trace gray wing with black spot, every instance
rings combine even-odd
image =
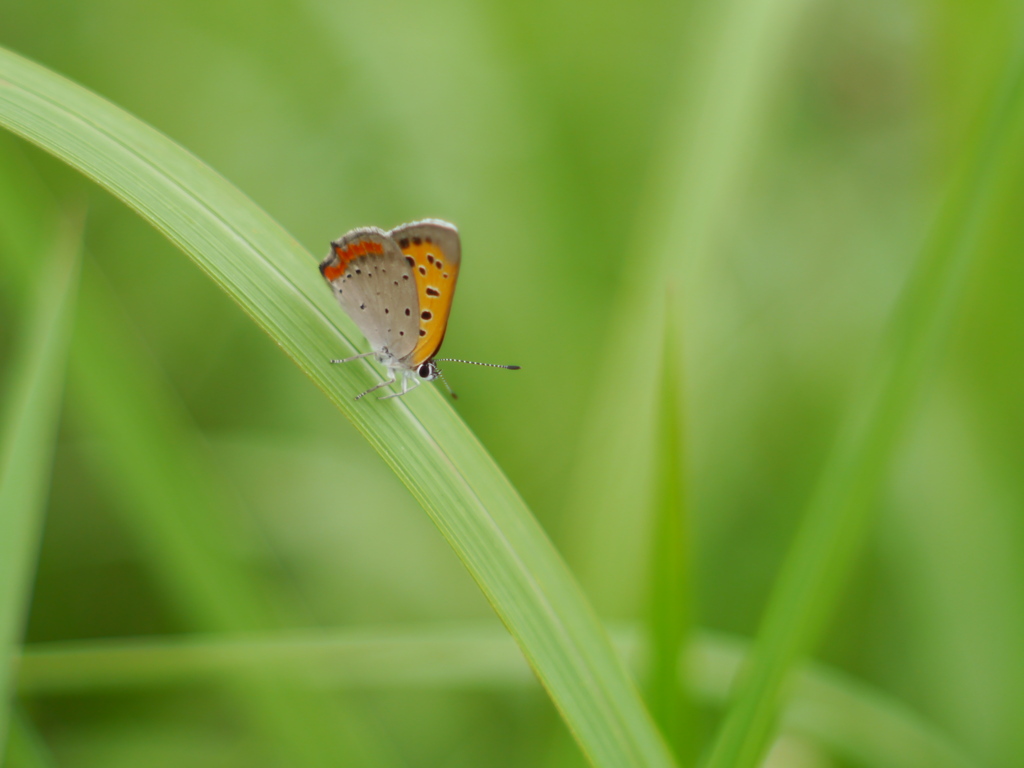
[[[419,319],[417,290],[411,267],[395,241],[386,233],[376,228],[362,228],[351,231],[332,244],[331,251],[320,265],[321,273],[332,288],[339,303],[360,329],[376,353],[386,348],[396,358],[403,357],[413,350],[418,340]]]

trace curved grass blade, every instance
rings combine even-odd
[[[262,574],[247,558],[235,557],[239,547],[256,551],[260,545],[247,539],[248,529],[238,524],[247,514],[215,471],[203,441],[162,374],[129,331],[128,318],[117,315],[118,297],[105,285],[86,254],[78,299],[67,389],[67,415],[95,441],[87,456],[100,485],[106,480],[111,507],[143,553],[145,565],[161,588],[168,606],[198,632],[270,630],[281,626],[283,616],[295,613],[284,609]],[[372,729],[360,727],[360,718],[339,698],[292,680],[275,678],[228,682],[223,691],[227,705],[239,713],[262,751],[280,762],[311,768],[344,765],[384,767],[398,764],[383,739],[373,739]],[[4,147],[16,140],[3,135],[0,150],[0,237],[6,246],[1,300],[17,304],[32,282],[39,267],[31,246],[52,230],[55,206],[30,164],[21,157],[21,146]]]
[[[74,166],[126,202],[180,247],[262,327],[351,420],[409,488],[460,557],[517,641],[589,759],[596,765],[672,766],[672,759],[592,611],[562,560],[505,477],[436,391],[412,401],[353,402],[350,395],[372,384],[370,365],[330,366],[325,362],[355,350],[348,338],[358,338],[353,325],[340,313],[317,273],[315,260],[239,191],[165,137],[93,94],[9,52],[0,50],[0,123]]]
[[[35,301],[8,369],[9,376],[0,431],[0,755],[3,751],[12,697],[12,659],[20,643],[34,578],[34,571],[47,498],[61,404],[68,347],[73,322],[82,228],[68,225],[59,240],[55,256],[39,273]]]
[[[813,646],[834,604],[869,529],[878,488],[918,394],[950,336],[986,226],[1009,198],[1024,146],[1024,47],[1017,50],[969,156],[964,173],[955,186],[892,319],[877,366],[838,439],[767,607],[753,657],[715,741],[707,763],[708,768],[752,768],[759,764],[772,736],[789,674],[796,661]]]

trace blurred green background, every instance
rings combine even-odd
[[[346,229],[439,216],[460,226],[465,262],[443,354],[524,367],[514,374],[449,364],[444,371],[461,398],[455,406],[513,482],[576,572],[602,618],[643,620],[650,569],[651,408],[662,334],[642,313],[668,294],[683,327],[687,468],[695,621],[700,626],[751,636],[843,414],[877,349],[879,338],[1020,27],[1021,11],[1013,2],[632,2],[231,2],[132,3],[121,0],[6,0],[0,7],[0,43],[85,85],[169,135],[249,194],[317,257]],[[60,210],[87,208],[85,279],[102,284],[118,326],[109,343],[132,349],[215,486],[220,528],[253,575],[250,587],[286,627],[388,626],[454,620],[498,621],[445,542],[379,458],[294,366],[187,258],[118,201],[41,152],[5,134],[0,139],[5,226],[0,259],[15,260],[14,240],[44,244]],[[922,394],[882,491],[876,527],[817,656],[909,705],[986,764],[1012,766],[1024,761],[1024,440],[1024,265],[1019,201],[987,233],[952,345]],[[148,480],[117,455],[72,381],[62,423],[27,643],[223,630],[169,587],[155,535],[138,509]],[[540,687],[451,686],[334,693],[355,765],[477,766],[582,765],[583,761]],[[131,692],[101,690],[25,697],[25,708],[59,766],[256,766],[281,764],[221,687],[202,684]],[[8,354],[20,315],[10,284],[0,295],[0,365]],[[841,759],[808,747],[778,765],[843,766]]]

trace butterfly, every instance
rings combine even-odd
[[[437,362],[458,362],[516,370],[519,366],[435,358],[444,339],[461,261],[461,246],[457,227],[442,220],[427,219],[399,226],[388,232],[372,226],[354,229],[332,243],[330,252],[320,265],[321,274],[331,287],[339,303],[370,343],[371,352],[329,362],[342,363],[372,356],[387,369],[389,379],[359,394],[356,399],[395,383],[401,376],[402,391],[380,397],[385,399],[406,394],[420,384],[440,377],[451,394],[455,397],[437,366]]]

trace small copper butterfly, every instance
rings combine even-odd
[[[397,227],[389,232],[373,227],[354,229],[332,243],[330,252],[320,265],[320,270],[341,305],[370,343],[373,351],[330,363],[343,363],[371,356],[387,369],[389,379],[356,396],[357,400],[369,393],[392,384],[401,376],[402,389],[379,399],[404,395],[420,384],[440,377],[448,387],[436,362],[457,362],[516,370],[520,367],[451,359],[435,359],[445,334],[461,262],[461,246],[457,227],[443,220],[426,219]],[[416,381],[410,388],[409,379]]]

